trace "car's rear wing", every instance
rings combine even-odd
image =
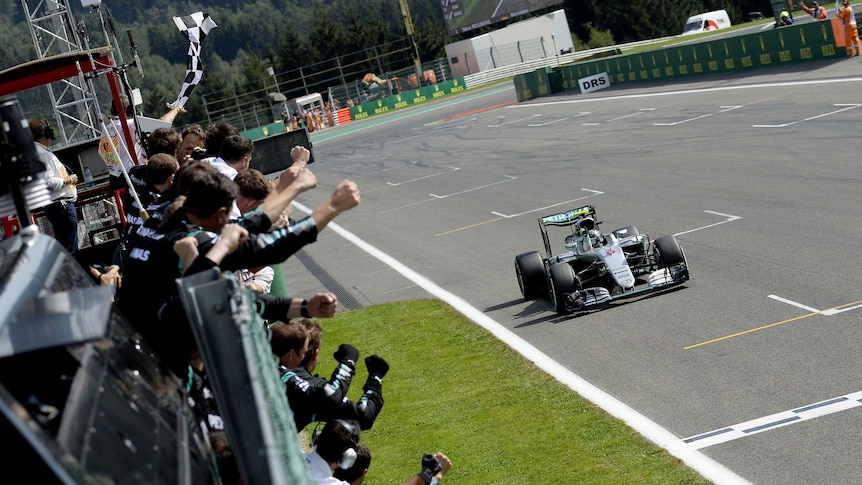
[[[595,210],[592,205],[585,206],[560,213],[544,216],[539,219],[540,225],[545,226],[551,225],[558,226],[567,226],[576,224],[583,216],[592,215],[595,219]]]
[[[583,218],[587,216],[592,216],[594,220],[596,217],[595,209],[592,205],[588,205],[563,212],[540,217],[538,219],[547,256],[549,258],[553,255],[546,227],[549,226],[574,226]]]

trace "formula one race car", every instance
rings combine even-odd
[[[567,314],[592,309],[615,300],[635,296],[684,283],[690,278],[687,262],[682,247],[673,235],[663,236],[651,241],[647,234],[640,234],[635,226],[628,226],[603,234],[599,231],[595,208],[590,205],[538,218],[547,256],[543,258],[538,251],[522,253],[515,258],[516,272],[522,295],[529,300],[548,297],[559,314]],[[548,231],[551,226],[566,228],[565,245],[566,251],[553,256]]]

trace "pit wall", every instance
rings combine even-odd
[[[659,81],[705,74],[740,71],[762,67],[773,67],[809,61],[832,59],[838,60],[847,56],[844,46],[843,30],[838,19],[833,19],[773,29],[727,38],[667,47],[661,49],[611,57],[562,66],[555,69],[545,68],[516,76],[514,80],[518,101],[528,100],[562,91],[579,90],[579,79],[606,72],[612,85],[642,81]]]

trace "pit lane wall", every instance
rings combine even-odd
[[[422,87],[372,101],[350,107],[350,115],[352,120],[364,119],[374,115],[386,113],[405,108],[434,99],[438,99],[453,94],[463,92],[466,88],[463,77]]]
[[[844,46],[843,31],[839,24],[836,36],[835,22],[821,21],[767,30],[755,33],[684,45],[671,46],[655,50],[611,57],[562,66],[556,69],[545,68],[516,76],[514,80],[518,102],[549,95],[556,92],[580,89],[579,79],[606,72],[612,85],[617,84],[644,81],[660,81],[704,74],[741,71],[761,67],[773,67],[808,61],[845,58],[846,54]]]

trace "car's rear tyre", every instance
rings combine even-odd
[[[515,263],[517,277],[522,296],[526,299],[531,300],[539,298],[547,294],[547,286],[543,260],[540,254],[534,251],[520,254],[516,256]]]
[[[653,242],[656,262],[660,268],[665,268],[680,264],[687,264],[683,250],[676,238],[671,235],[666,235],[658,238]]]
[[[619,239],[636,235],[640,234],[636,226],[626,226],[613,231],[612,233]]]
[[[566,294],[579,290],[580,283],[572,267],[568,264],[563,263],[554,265],[550,267],[550,282],[551,286],[550,291],[551,300],[557,313],[568,313],[566,307]]]

